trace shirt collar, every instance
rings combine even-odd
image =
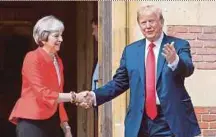
[[[154,43],[156,47],[160,47],[164,36],[164,33],[162,32],[159,38],[158,40],[157,38],[157,40],[152,43]],[[148,47],[151,42],[151,40],[150,42],[147,38],[146,40],[146,45],[147,49]]]

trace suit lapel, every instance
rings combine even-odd
[[[145,39],[143,39],[138,46],[138,52],[137,50],[138,54],[137,53],[138,57],[137,60],[138,58],[138,66],[140,74],[141,80],[144,86],[145,81],[144,77],[145,79],[145,66],[144,68],[145,64],[144,66],[145,62],[145,45],[146,47]]]
[[[161,44],[158,57],[158,59],[157,63],[158,61],[157,66],[157,82],[156,80],[157,84],[162,71],[164,63],[165,63],[165,57],[161,54],[162,52],[162,50],[164,46],[168,41],[167,42],[167,37],[164,33],[164,37]]]
[[[55,77],[56,84],[57,82],[58,87],[60,87],[60,86],[58,82],[58,78],[55,67],[53,63],[53,61],[49,54],[40,47],[38,48],[39,54],[41,54],[42,59],[46,62],[48,66],[45,68],[49,69],[50,76],[51,75]],[[61,65],[59,65],[60,69],[60,72],[62,70]],[[59,61],[58,57],[57,58]]]
[[[40,56],[42,59],[49,67],[46,68],[49,69],[51,74],[52,74],[52,75],[56,73],[52,58],[50,56],[47,52],[40,47],[38,49]]]

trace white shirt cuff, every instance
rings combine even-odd
[[[176,54],[176,58],[173,63],[169,64],[168,63],[168,67],[172,69],[173,72],[175,69],[176,69],[179,62],[179,56],[177,55]]]
[[[93,105],[96,106],[97,104],[96,100],[96,96],[94,92],[92,91],[91,91],[93,95]]]

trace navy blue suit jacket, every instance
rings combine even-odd
[[[164,37],[160,49],[158,58],[157,71],[157,83],[156,87],[161,107],[172,132],[174,133],[176,137],[193,137],[200,134],[200,129],[195,115],[194,110],[191,99],[186,90],[184,85],[185,77],[189,76],[193,73],[194,69],[191,57],[190,50],[190,46],[188,42],[184,40],[177,38],[164,35]],[[145,69],[144,65],[145,61],[145,39],[142,39],[131,44],[125,47],[121,60],[120,65],[116,72],[112,80],[102,87],[94,91],[96,95],[96,100],[98,105],[102,104],[116,97],[124,92],[130,87],[130,101],[127,112],[125,120],[125,137],[137,137],[141,125],[142,117],[144,112],[145,98]],[[165,59],[161,54],[163,46],[167,43],[171,43],[173,41],[175,42],[174,46],[179,57],[179,62],[176,69],[173,71],[166,65],[168,65]]]

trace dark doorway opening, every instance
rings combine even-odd
[[[63,61],[64,67],[65,82],[64,87],[64,92],[76,91],[77,87],[77,66],[76,68],[77,63],[76,28],[76,22],[74,21],[76,18],[76,2],[33,2],[27,1],[25,2],[0,2],[0,88],[1,86],[0,95],[0,137],[16,137],[15,132],[15,127],[12,123],[8,122],[8,118],[15,103],[20,96],[21,88],[21,70],[23,59],[26,53],[31,50],[35,49],[37,46],[34,42],[32,35],[32,31],[33,27],[37,20],[44,16],[49,15],[53,15],[63,21],[66,28],[63,35],[64,41],[60,53],[59,53]],[[65,107],[68,113],[68,116],[70,120],[69,123],[72,128],[73,137],[77,137],[77,110],[76,106],[68,103]]]
[[[1,22],[0,37],[0,45],[1,49],[0,52],[1,56],[0,77],[0,88],[1,86],[0,95],[0,102],[1,106],[0,113],[0,121],[1,137],[15,137],[15,126],[7,121],[8,117],[12,109],[15,102],[19,96],[20,91],[21,87],[21,68],[23,59],[27,51],[28,51],[32,48],[31,45],[31,39],[29,36],[22,33],[22,28],[26,30],[27,30],[30,24],[21,23],[13,22],[15,23],[11,24],[8,22]],[[22,27],[21,29],[19,28]]]

